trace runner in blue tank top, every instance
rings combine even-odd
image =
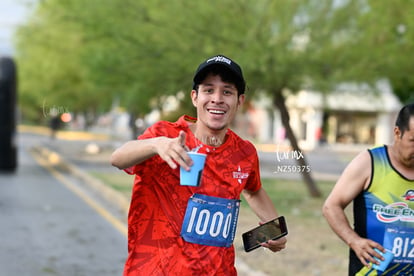
[[[351,161],[344,171],[326,200],[323,207],[323,213],[334,232],[350,247],[349,275],[414,275],[414,104],[410,104],[403,107],[399,112],[394,130],[394,141],[392,145],[385,145],[362,152]],[[354,228],[352,228],[343,210],[353,201]],[[393,257],[391,261],[383,270],[378,267],[385,260],[381,255],[387,252]]]

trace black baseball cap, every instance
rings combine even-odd
[[[205,76],[204,72],[208,69],[214,66],[223,66],[229,70],[234,76],[237,81],[236,86],[240,94],[244,94],[246,84],[243,76],[241,67],[235,62],[229,58],[223,55],[217,55],[209,58],[199,65],[195,73],[193,80],[193,89],[195,89],[198,84],[200,84]]]

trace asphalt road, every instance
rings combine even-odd
[[[97,275],[104,276],[121,275],[127,252],[127,244],[125,232],[116,222],[123,221],[111,214],[110,208],[101,204],[98,200],[83,190],[81,185],[69,175],[52,167],[48,167],[47,163],[41,165],[28,150],[34,145],[45,142],[48,137],[25,135],[19,135],[19,167],[15,173],[0,173],[0,275],[38,276],[42,275],[83,276]]]

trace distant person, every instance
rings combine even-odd
[[[374,257],[381,259],[381,255],[373,249],[385,252],[386,248],[394,253],[394,259],[383,274],[378,271],[378,275],[414,275],[414,104],[408,104],[400,110],[394,128],[394,144],[380,146],[362,152],[353,159],[346,168],[323,205],[323,213],[333,230],[350,248],[349,275],[375,275],[372,268],[373,263],[378,264]],[[354,230],[350,225],[343,210],[353,201]]]
[[[61,121],[59,116],[52,116],[50,120],[51,137],[52,139],[56,139],[56,134],[59,129],[61,126]]]
[[[148,128],[137,140],[128,142],[119,148],[112,154],[111,161],[114,166],[136,175],[128,219],[128,257],[125,265],[124,276],[147,275],[224,275],[228,276],[237,275],[235,265],[235,250],[231,236],[225,243],[218,238],[234,232],[238,219],[229,221],[221,216],[229,208],[238,213],[240,196],[242,192],[247,202],[263,223],[278,216],[276,209],[261,184],[257,151],[251,143],[242,139],[228,128],[244,101],[245,83],[240,66],[226,56],[215,56],[204,61],[198,68],[193,79],[193,88],[191,92],[191,100],[197,111],[197,119],[184,115],[175,122],[160,121]],[[180,186],[179,166],[190,169],[192,162],[186,151],[200,147],[199,152],[207,154],[206,163],[199,187]],[[269,240],[261,245],[276,253],[285,248],[286,238],[275,241]],[[190,221],[184,221],[185,212],[192,214]],[[181,229],[186,229],[185,234],[180,235]],[[217,208],[215,212],[210,212],[209,208]],[[187,205],[191,198],[191,204]]]

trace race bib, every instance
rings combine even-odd
[[[400,228],[394,227],[396,228],[387,228],[385,232],[384,243],[384,247],[391,250],[394,254],[393,262],[396,263],[410,264],[414,264],[414,229],[406,227],[398,227]]]
[[[232,245],[235,235],[239,211],[240,205],[240,200],[228,199],[199,194],[195,194],[189,199],[181,231],[181,235],[185,241],[198,244],[221,247],[229,247]]]

